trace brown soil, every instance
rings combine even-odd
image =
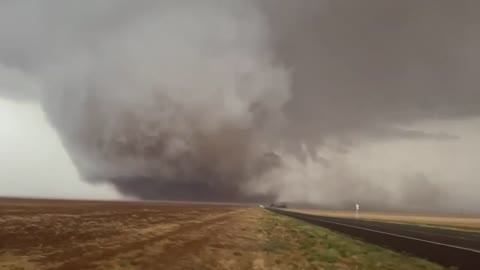
[[[259,221],[264,212],[258,209],[213,205],[179,204],[165,204],[142,202],[123,203],[115,202],[63,201],[1,199],[0,204],[0,269],[25,270],[130,269],[264,269],[265,264],[262,248],[264,237],[260,232]]]

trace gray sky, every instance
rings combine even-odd
[[[263,196],[340,206],[356,201],[371,205],[416,209],[478,210],[479,172],[477,168],[480,130],[480,78],[477,74],[480,69],[480,4],[476,1],[381,1],[255,0],[249,1],[129,1],[119,0],[74,2],[44,0],[40,1],[5,1],[0,4],[0,93],[3,97],[2,113],[12,115],[2,125],[9,133],[1,134],[2,149],[8,149],[11,133],[21,134],[27,142],[30,135],[22,127],[35,128],[42,139],[29,141],[43,146],[50,143],[58,148],[58,158],[40,159],[69,169],[50,180],[35,181],[20,169],[0,169],[0,179],[23,179],[0,183],[0,188],[15,196],[27,182],[37,184],[28,193],[35,196],[51,196],[46,185],[64,186],[69,180],[85,187],[70,196],[104,196],[118,196],[114,188],[88,186],[84,182],[110,183],[124,194],[145,198],[207,199],[212,198],[254,199]],[[14,155],[18,162],[36,168],[47,167],[28,151],[19,151]]]
[[[0,171],[0,196],[43,197],[68,198],[107,199],[118,199],[122,197],[106,185],[92,186],[81,180],[75,167],[62,145],[56,133],[45,118],[41,108],[36,104],[21,104],[0,98],[0,136],[1,140],[0,147],[0,161],[2,165]]]

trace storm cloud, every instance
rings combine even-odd
[[[420,160],[414,169],[403,166],[399,160],[403,150],[399,146],[406,141],[424,146],[435,143],[441,148],[470,142],[463,128],[454,129],[438,123],[475,120],[480,114],[480,78],[477,73],[480,68],[480,4],[474,1],[381,1],[255,0],[247,1],[125,1],[121,0],[72,2],[45,0],[41,1],[4,1],[0,5],[0,94],[7,98],[41,103],[80,173],[86,180],[111,182],[124,194],[149,199],[214,200],[305,200],[316,203],[341,205],[363,200],[372,205],[387,201],[399,207],[421,206],[429,209],[443,202],[439,198],[456,180],[449,177],[438,181],[429,160]],[[375,159],[379,167],[398,166],[391,170],[396,186],[381,179],[380,173],[365,169],[370,159]],[[383,158],[369,153],[385,151],[363,150],[373,143],[390,150],[392,160],[388,165]],[[458,205],[471,207],[475,201],[458,198]],[[448,176],[447,166],[437,165]],[[467,179],[474,179],[472,168]]]
[[[301,123],[300,132],[328,134],[335,134],[363,129],[385,127],[427,119],[459,118],[480,115],[479,103],[480,93],[478,87],[480,80],[475,71],[480,67],[480,55],[478,51],[480,43],[478,11],[480,4],[473,1],[383,1],[377,0],[361,1],[320,1],[308,0],[292,2],[285,1],[268,1],[267,13],[275,35],[276,54],[292,72],[292,98],[287,107],[289,114],[296,123]]]

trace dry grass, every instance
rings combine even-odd
[[[283,216],[270,213],[264,219],[264,227],[267,237],[265,249],[274,255],[269,256],[271,259],[275,254],[278,260],[289,263],[291,269],[340,269],[347,270],[351,269],[380,270],[440,270],[445,268],[438,265],[434,264],[422,259],[405,255],[374,245],[363,242],[342,234],[336,233],[327,229]]]

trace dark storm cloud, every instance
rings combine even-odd
[[[270,46],[268,26],[253,1],[212,0],[202,1],[126,1],[120,0],[73,2],[46,0],[47,1],[3,2],[0,8],[0,62],[3,68],[35,75],[43,91],[32,99],[40,99],[44,109],[83,177],[91,181],[109,181],[125,194],[148,199],[233,200],[270,199],[268,190],[259,195],[251,194],[244,189],[244,184],[278,166],[278,159],[268,147],[266,139],[282,124],[282,108],[289,96],[289,73],[276,60]],[[3,95],[10,98],[23,97],[13,87],[6,87]]]
[[[111,181],[123,193],[144,198],[235,200],[251,200],[258,191],[245,188],[246,184],[265,183],[261,176],[283,166],[284,155],[295,155],[305,164],[311,158],[326,168],[336,168],[335,161],[316,154],[319,147],[325,145],[346,156],[359,139],[373,141],[395,139],[449,140],[458,138],[454,131],[432,132],[407,126],[418,121],[454,119],[480,116],[480,52],[480,3],[476,1],[449,1],[385,0],[347,1],[308,0],[206,1],[65,1],[45,0],[41,1],[5,1],[0,4],[0,70],[17,71],[37,83],[44,91],[30,95],[35,99],[39,99],[82,175],[93,181]],[[364,196],[363,186],[383,200],[387,196],[380,184],[361,184],[356,175],[341,175],[335,178],[335,194],[354,189],[355,198]],[[0,93],[6,97],[27,97],[30,92],[13,93],[8,86]],[[271,189],[260,193],[269,198],[280,190]],[[329,145],[330,138],[336,139],[337,144]],[[281,147],[282,154],[275,153]]]
[[[292,78],[291,98],[286,106],[287,117],[290,121],[290,136],[295,140],[304,140],[308,146],[323,145],[326,138],[336,138],[341,144],[342,153],[347,153],[357,142],[401,139],[443,141],[460,139],[454,131],[430,132],[419,127],[411,128],[400,128],[420,121],[439,120],[456,120],[480,116],[480,77],[478,73],[480,66],[480,4],[476,1],[392,1],[377,0],[357,1],[308,1],[268,0],[262,2],[272,29],[276,55],[290,69]],[[448,186],[432,179],[418,178],[414,180],[402,179],[402,199],[392,207],[412,208],[409,203],[421,209],[433,209],[438,201],[428,201],[448,193]],[[342,185],[346,193],[334,192],[338,197],[337,202],[343,196],[360,200],[366,196],[357,196],[364,186],[371,187],[369,209],[377,205],[385,207],[395,193],[385,196],[389,192],[382,191],[383,182],[379,181],[362,180],[362,176],[352,171],[353,175],[339,175],[334,177],[339,183],[332,184],[325,180],[319,186],[331,191]],[[352,177],[355,181],[346,181]]]
[[[480,77],[477,72],[480,68],[480,3],[476,1],[392,1],[375,0],[361,1],[318,1],[314,0],[294,1],[281,0],[277,1],[266,1],[266,9],[274,32],[277,55],[292,72],[292,98],[286,108],[299,133],[305,132],[305,136],[335,134],[376,128],[380,125],[407,124],[417,120],[455,118],[480,115],[480,89]],[[412,134],[404,133],[408,138]],[[400,136],[402,132],[394,134]]]

